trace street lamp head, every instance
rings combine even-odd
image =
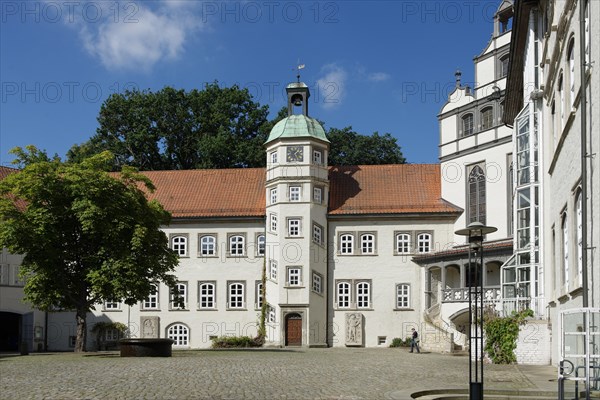
[[[467,228],[461,229],[456,231],[455,234],[463,236],[467,236],[469,239],[469,243],[478,242],[483,242],[483,237],[487,234],[492,233],[497,231],[497,227],[487,226],[480,222],[476,221],[468,225]]]

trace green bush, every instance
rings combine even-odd
[[[485,349],[494,364],[508,364],[516,362],[516,357],[514,351],[516,349],[519,330],[519,326],[524,324],[527,317],[533,317],[533,310],[525,310],[517,313],[513,313],[510,317],[499,317],[492,315],[487,315],[484,319],[484,328],[486,339]]]
[[[404,338],[406,339],[398,338],[394,338],[392,341],[392,342],[389,347],[410,347],[411,342],[411,338],[409,337]]]
[[[258,336],[256,338],[252,338],[248,336],[220,336],[212,340],[212,348],[240,348],[257,347],[261,347],[264,343],[264,337]]]

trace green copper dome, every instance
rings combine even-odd
[[[266,143],[282,138],[305,138],[310,137],[318,139],[325,142],[329,142],[321,125],[317,120],[303,115],[291,115],[276,124],[271,131]]]

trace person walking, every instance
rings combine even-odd
[[[412,328],[412,333],[411,348],[410,353],[413,353],[413,350],[416,346],[417,353],[420,353],[419,342],[419,337],[418,332],[414,329],[416,328]]]

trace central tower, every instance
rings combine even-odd
[[[329,142],[320,123],[308,116],[309,89],[302,81],[287,85],[288,116],[273,127],[265,144],[267,157],[266,182],[266,235],[268,247],[266,266],[267,271],[266,300],[269,306],[269,330],[267,340],[275,344],[287,346],[326,346],[327,318],[327,215],[329,192],[329,185],[327,165]]]

